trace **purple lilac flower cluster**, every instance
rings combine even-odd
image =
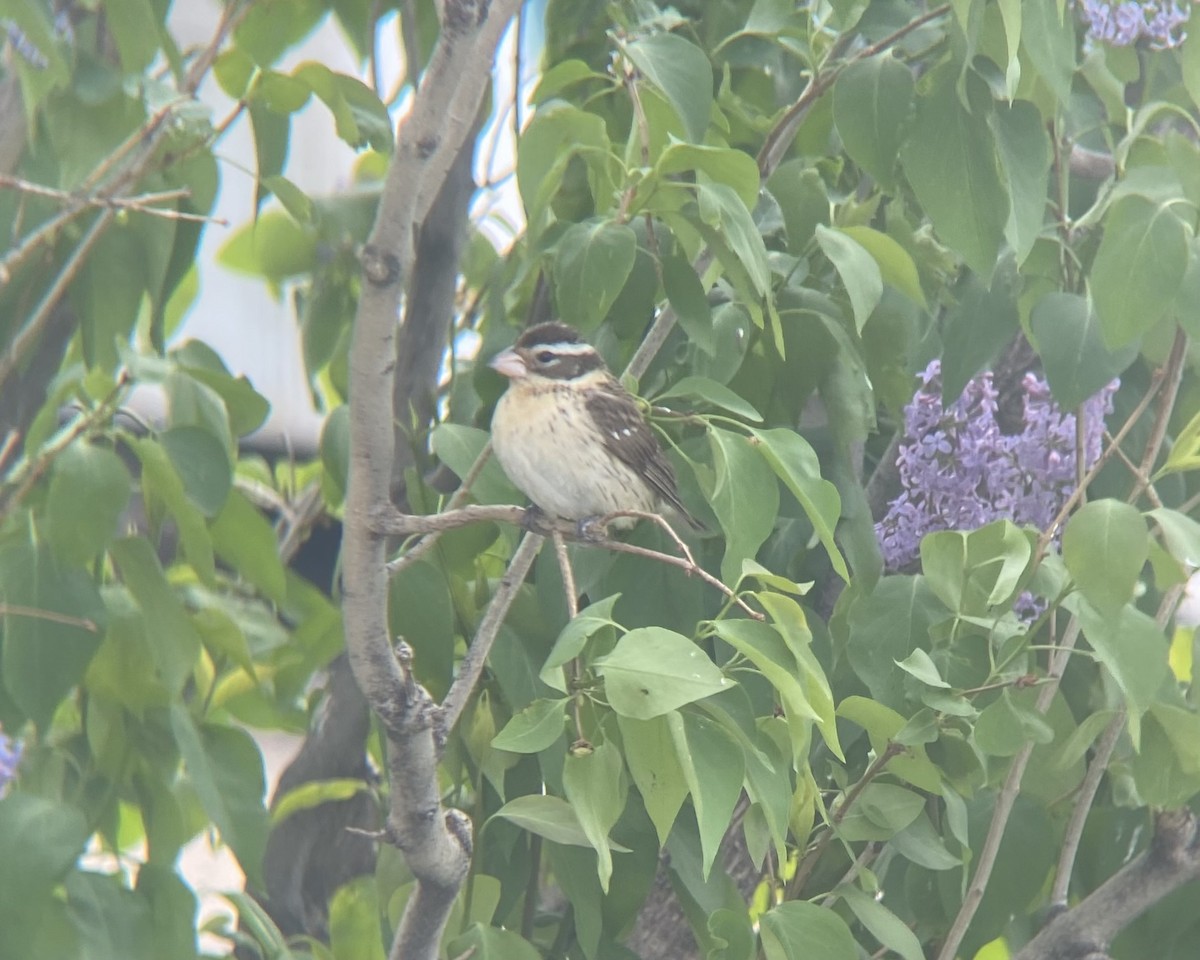
[[[0,730],[0,797],[4,794],[7,784],[14,778],[23,750],[23,746],[20,742],[9,737]]]
[[[891,503],[885,518],[875,526],[887,570],[902,569],[918,557],[921,538],[928,533],[947,529],[972,530],[1004,517],[1020,525],[1048,526],[1072,489],[1076,480],[1075,416],[1058,408],[1044,379],[1030,372],[1023,378],[1023,425],[1019,433],[1004,434],[997,419],[998,394],[989,372],[971,379],[956,403],[943,407],[940,385],[940,362],[936,359],[925,369],[920,387],[905,409],[905,430],[897,461],[903,490]],[[1086,402],[1085,466],[1090,467],[1100,455],[1105,415],[1111,412],[1115,381]]]
[[[1129,46],[1144,36],[1153,49],[1165,49],[1177,46],[1187,37],[1181,28],[1188,22],[1191,0],[1185,0],[1181,3],[1170,0],[1146,0],[1142,2],[1112,2],[1108,0],[1080,0],[1078,6],[1087,28],[1089,38],[1116,46]]]

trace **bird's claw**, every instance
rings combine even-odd
[[[607,539],[607,526],[602,516],[590,516],[579,519],[576,523],[576,536],[580,541],[596,543]]]

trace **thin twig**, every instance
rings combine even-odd
[[[830,814],[828,825],[811,849],[800,861],[787,889],[787,899],[791,900],[799,898],[825,850],[836,834],[836,828],[850,811],[865,789],[884,769],[889,762],[904,751],[903,746],[890,740],[883,752],[877,755],[856,784],[847,792],[841,805]]]
[[[678,557],[648,548],[609,539],[594,541],[582,540],[583,545],[600,547],[611,551],[645,557],[674,566],[698,577],[721,592],[740,607],[750,617],[761,622],[765,620],[765,616],[747,605],[745,601],[722,582],[697,565],[682,557]]]
[[[56,305],[115,216],[115,211],[110,209],[101,213],[74,249],[29,319],[15,335],[0,359],[0,384],[4,383],[24,357],[36,344],[50,320]]]
[[[1060,527],[1081,500],[1090,484],[1113,455],[1115,450],[1134,427],[1161,388],[1167,374],[1167,368],[1163,367],[1156,371],[1146,392],[1125,422],[1113,437],[1112,443],[1104,449],[1095,463],[1069,497],[1051,522],[1040,535],[1035,552],[1035,562],[1041,558]]]
[[[1163,444],[1182,379],[1189,337],[1180,326],[1177,331],[1166,365],[1165,390],[1157,411],[1134,484],[1128,496],[1129,502],[1134,503],[1150,482],[1149,477]]]
[[[53,611],[30,607],[22,605],[0,602],[0,616],[20,616],[34,619],[38,619],[83,629],[93,633],[99,633],[99,626],[91,619],[78,617]]]
[[[491,456],[491,445],[489,441],[484,447],[463,478],[458,488],[451,496],[440,516],[457,511],[469,496],[471,488]],[[439,529],[430,532],[410,548],[387,564],[386,569],[389,576],[394,576],[419,559],[432,548],[445,530]]]
[[[225,219],[161,208],[153,205],[191,197],[191,189],[181,188],[132,196],[111,197],[100,194],[85,194],[57,189],[6,175],[0,174],[0,188],[7,187],[21,192],[57,200],[73,209],[96,208],[131,211],[173,220],[184,220],[228,226],[229,221]]]
[[[0,447],[0,469],[4,469],[3,468],[20,438],[20,433],[14,429],[9,431]]]
[[[541,535],[530,532],[525,535],[511,559],[507,570],[491,599],[457,675],[441,706],[440,728],[447,733],[453,728],[475,688],[491,648],[506,615],[545,540]]]
[[[838,898],[837,888],[854,882],[861,871],[872,862],[879,853],[880,847],[879,842],[871,841],[866,844],[833,889],[821,900],[820,905],[824,907],[830,907]]]
[[[21,503],[29,492],[58,456],[80,437],[86,435],[99,424],[110,419],[123,398],[129,382],[127,374],[123,373],[111,391],[94,409],[84,412],[64,427],[33,456],[31,452],[14,470],[13,474],[0,486],[0,518],[4,517],[15,506]]]
[[[1143,472],[1139,466],[1133,462],[1123,450],[1118,447],[1115,450],[1115,455],[1126,467],[1135,479],[1145,484],[1145,494],[1155,508],[1162,508],[1164,504],[1147,474]],[[1106,443],[1112,443],[1112,435],[1105,429],[1103,436]]]
[[[1078,790],[1064,834],[1050,896],[1050,906],[1066,907],[1074,863],[1084,828],[1100,783],[1106,770],[1113,751],[1127,719],[1126,709],[1122,706],[1102,733],[1089,766]]]
[[[552,541],[560,569],[567,603],[568,620],[574,620],[578,615],[578,592],[563,531],[556,527],[551,532]],[[576,734],[576,744],[586,743],[582,717],[583,695],[578,689],[582,672],[579,657],[573,657],[570,664],[574,694],[572,700],[572,711]]]
[[[843,71],[852,64],[874,56],[893,46],[910,33],[950,12],[952,5],[946,4],[928,11],[887,36],[858,50],[853,56],[822,73],[818,71],[795,102],[787,109],[765,140],[757,158],[761,174],[764,179],[770,176],[781,162],[809,108],[831,87]],[[842,54],[855,35],[851,30],[841,35],[830,50],[826,60],[834,59]]]

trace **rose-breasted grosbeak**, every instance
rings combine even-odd
[[[546,514],[574,522],[616,511],[659,512],[664,503],[674,509],[696,529],[705,529],[686,509],[679,498],[674,472],[652,429],[648,426],[633,396],[611,375],[599,353],[572,328],[556,321],[526,329],[513,347],[497,355],[489,365],[511,380],[494,413],[492,424],[492,448],[510,480]]]

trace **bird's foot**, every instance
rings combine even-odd
[[[594,543],[602,542],[608,538],[607,526],[609,518],[603,515],[596,515],[580,518],[576,523],[576,536],[579,541]]]

